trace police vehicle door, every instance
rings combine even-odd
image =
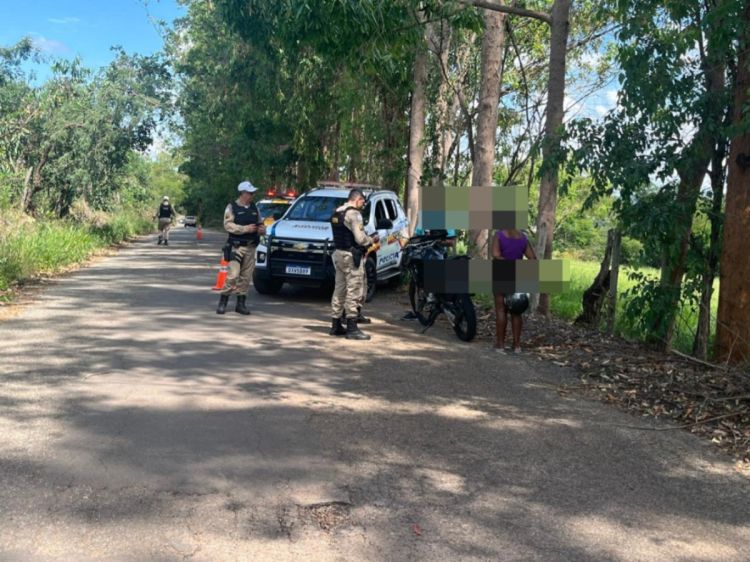
[[[389,229],[379,229],[381,248],[378,252],[377,265],[378,269],[388,268],[397,265],[398,261],[398,255],[401,249],[400,245],[396,237],[394,236],[396,223],[398,220],[397,212],[392,202],[386,198],[382,198],[375,202],[375,219],[376,225],[379,220],[387,219],[394,223],[393,227]]]

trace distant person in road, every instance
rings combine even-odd
[[[246,305],[246,299],[255,262],[255,255],[260,235],[265,234],[261,216],[253,200],[254,194],[258,189],[248,181],[243,181],[238,186],[239,197],[225,208],[223,225],[229,236],[224,248],[225,259],[229,262],[226,281],[220,297],[220,302],[216,310],[217,314],[225,314],[230,295],[236,295],[237,299],[235,311],[240,314],[249,315],[250,313]]]
[[[495,349],[500,353],[505,353],[505,344],[507,323],[509,313],[511,318],[512,337],[513,341],[512,345],[513,353],[521,353],[520,341],[522,326],[522,315],[518,312],[523,306],[523,294],[510,295],[506,298],[505,294],[497,292],[494,296],[496,315],[496,336]],[[494,259],[508,260],[536,259],[536,255],[526,236],[518,230],[514,229],[497,230],[493,240],[492,253]]]
[[[157,245],[168,245],[169,239],[169,232],[173,221],[176,216],[176,212],[170,202],[169,197],[165,195],[157,211],[159,234]]]
[[[358,318],[361,314],[360,305],[364,295],[366,249],[380,240],[378,235],[368,236],[364,230],[364,223],[361,211],[365,204],[364,194],[358,189],[352,189],[349,194],[348,201],[336,209],[331,219],[334,243],[333,261],[336,274],[334,292],[332,298],[332,326],[329,335],[346,335],[347,339],[369,340],[370,336],[362,332],[358,326]],[[341,323],[345,314],[346,328]]]

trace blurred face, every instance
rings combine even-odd
[[[250,192],[246,191],[241,191],[240,194],[239,198],[242,203],[243,204],[247,204],[253,200],[253,198],[254,194]]]
[[[361,209],[365,206],[365,201],[364,197],[358,197],[351,201],[352,206],[356,207],[357,209]]]

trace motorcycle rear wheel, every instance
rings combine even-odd
[[[411,277],[409,285],[409,297],[412,310],[419,322],[423,326],[428,326],[430,323],[429,317],[430,315],[430,311],[426,309],[427,295],[422,288],[418,287],[413,276]]]

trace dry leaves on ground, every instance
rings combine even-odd
[[[557,391],[563,394],[575,392],[598,398],[639,416],[671,420],[678,425],[648,427],[646,423],[633,425],[658,431],[684,429],[707,439],[740,461],[750,464],[750,373],[739,369],[712,368],[676,355],[653,351],[648,347],[559,320],[525,317],[523,344],[528,353],[559,366],[573,369],[580,379],[580,384],[561,386]],[[494,338],[494,312],[480,311],[480,337]]]

